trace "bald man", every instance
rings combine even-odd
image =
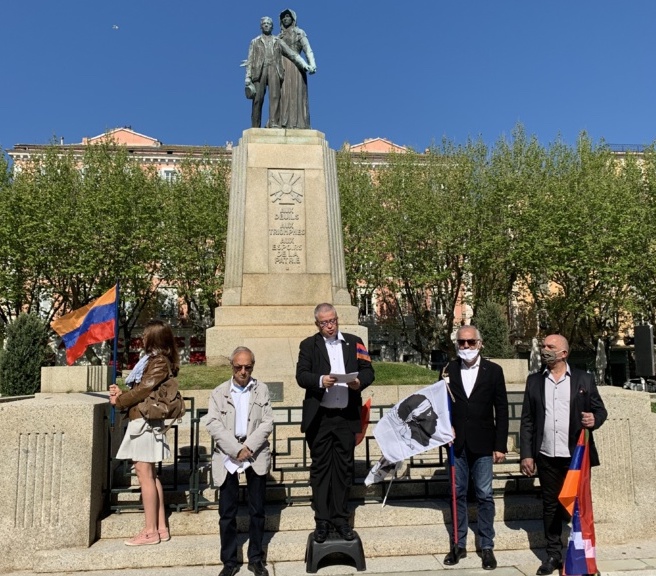
[[[548,575],[562,568],[562,524],[568,515],[558,500],[581,429],[588,428],[591,432],[589,438],[590,461],[592,466],[600,465],[591,431],[600,427],[607,418],[607,413],[592,374],[570,367],[567,361],[569,353],[569,344],[563,336],[554,334],[546,337],[541,348],[541,356],[546,368],[542,371],[529,376],[526,383],[520,427],[520,453],[522,474],[531,477],[537,473],[542,491],[544,532],[547,543],[546,548],[547,558],[537,570],[536,575]]]

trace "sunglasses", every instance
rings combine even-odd
[[[253,370],[253,365],[232,365],[233,372],[234,371],[239,372],[243,369],[249,372]]]
[[[317,322],[318,326],[322,328],[323,328],[337,324],[338,320],[337,318],[333,318],[325,321]]]
[[[471,347],[475,346],[478,341],[477,339],[457,339],[457,344],[460,346],[464,346],[466,342],[470,347]]]

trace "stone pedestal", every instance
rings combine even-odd
[[[103,485],[107,476],[107,420],[108,404],[106,395],[78,394],[42,394],[33,398],[0,404],[0,460],[3,464],[0,480],[0,535],[4,553],[0,555],[0,572],[31,569],[35,553],[40,550],[57,550],[67,547],[87,547],[97,538],[97,523],[103,508]]]
[[[41,368],[41,393],[100,392],[107,391],[112,380],[112,367],[108,366],[50,366]]]
[[[335,152],[329,148],[323,134],[314,130],[250,129],[245,131],[238,145],[233,152],[225,279],[222,306],[216,312],[215,326],[207,331],[206,348],[208,365],[224,364],[234,348],[241,345],[251,348],[256,356],[255,377],[266,382],[284,382],[285,404],[295,404],[295,366],[300,341],[315,332],[313,310],[317,303],[330,302],[337,308],[341,330],[357,334],[367,342],[367,329],[358,325],[358,310],[351,305],[346,285],[342,230],[336,169]]]

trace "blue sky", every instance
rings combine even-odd
[[[228,2],[217,0],[24,0],[3,3],[0,31],[3,53],[2,88],[0,92],[0,147],[7,149],[18,143],[46,143],[55,135],[70,144],[124,124],[169,144],[223,145],[228,141],[237,142],[243,130],[249,127],[250,103],[243,94],[244,70],[238,65],[246,58],[249,41],[259,33],[259,17],[272,15],[278,33],[278,14],[286,7],[294,9],[315,53],[318,69],[309,84],[312,127],[325,133],[333,148],[379,136],[420,150],[445,136],[458,143],[480,136],[491,145],[520,122],[545,145],[560,137],[572,144],[583,129],[594,139],[616,144],[646,144],[655,141],[656,75],[655,71],[656,1],[554,0],[549,2],[533,0],[408,0],[399,3],[386,0],[302,0],[292,4],[259,0]]]

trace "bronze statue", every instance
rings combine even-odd
[[[281,91],[281,123],[283,128],[302,129],[310,129],[310,118],[308,100],[307,73],[312,74],[316,73],[316,65],[313,53],[305,32],[297,26],[296,13],[289,8],[280,13],[280,21],[281,31],[278,37],[299,56],[303,52],[308,62],[308,66],[300,67],[289,59],[283,59],[283,65],[285,72],[285,78]]]
[[[268,86],[269,94],[269,116],[266,128],[281,128],[281,86],[283,82],[285,71],[283,64],[283,55],[293,61],[300,69],[309,70],[310,66],[284,43],[276,37],[272,36],[273,22],[271,18],[266,16],[261,19],[260,25],[262,34],[251,41],[246,66],[246,95],[253,99],[251,120],[252,127],[261,128],[262,106]]]

